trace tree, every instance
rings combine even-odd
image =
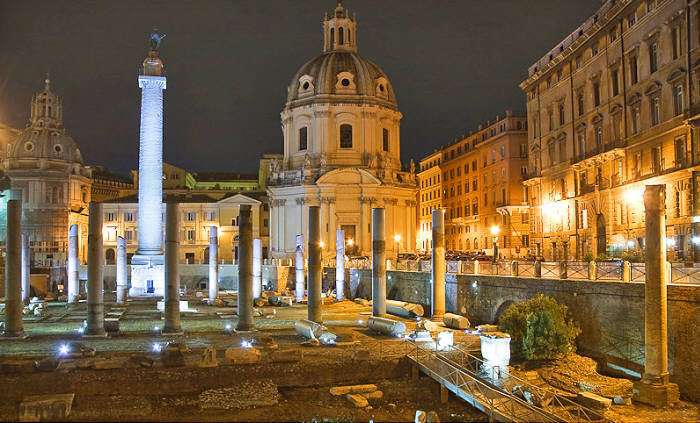
[[[514,357],[527,360],[550,359],[560,355],[564,355],[575,350],[575,339],[581,332],[579,327],[570,319],[566,319],[568,308],[550,297],[540,294],[523,302],[511,305],[498,320],[500,328],[511,335],[511,347]]]

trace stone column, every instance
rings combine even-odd
[[[321,298],[322,284],[321,254],[322,250],[320,244],[321,240],[320,213],[320,208],[317,206],[309,206],[308,209],[308,287],[307,310],[307,316],[308,320],[321,324],[323,323]]]
[[[5,284],[5,327],[4,336],[9,337],[25,337],[22,319],[22,308],[23,308],[21,288],[21,223],[22,207],[21,200],[15,199],[7,200],[6,245]]]
[[[354,243],[358,246],[360,254],[366,251],[364,242],[366,237],[365,233],[367,226],[367,218],[368,214],[365,210],[365,204],[367,203],[367,199],[363,197],[360,197],[360,225],[359,229],[356,234],[356,239],[354,239]]]
[[[253,289],[253,298],[257,298],[261,297],[262,293],[262,240],[259,238],[255,238],[253,241],[253,258],[252,267]]]
[[[67,264],[68,282],[67,291],[68,303],[77,303],[79,296],[79,284],[78,265],[79,261],[78,257],[79,241],[79,228],[77,224],[70,225],[69,234],[68,257]]]
[[[303,301],[305,288],[305,269],[304,260],[303,239],[303,235],[297,235],[296,239],[295,256],[295,301],[299,302]]]
[[[679,398],[678,385],[669,382],[668,362],[667,325],[667,272],[665,271],[666,257],[665,190],[665,185],[647,185],[644,194],[646,238],[646,247],[645,252],[646,262],[645,305],[645,365],[642,380],[635,382],[633,391],[635,400],[657,407],[662,407],[677,402]]]
[[[166,205],[165,257],[165,277],[164,314],[165,319],[163,333],[170,334],[181,333],[179,298],[180,281],[179,268],[179,252],[180,246],[179,229],[180,223],[179,204],[174,201],[168,201]]]
[[[213,304],[218,296],[218,283],[219,279],[218,268],[218,247],[217,226],[210,226],[209,231],[209,279],[208,281],[209,303]],[[240,257],[240,245],[239,247],[239,259]],[[240,228],[240,221],[239,226]]]
[[[386,315],[386,250],[385,227],[385,209],[381,208],[372,208],[372,302],[372,315],[376,317],[382,317]]]
[[[139,157],[138,192],[138,250],[133,258],[135,264],[163,263],[162,250],[163,233],[162,220],[163,143],[163,91],[166,87],[166,78],[156,71],[157,75],[146,74],[138,76],[138,85],[142,89]],[[157,52],[152,52],[157,60]]]
[[[239,213],[239,263],[238,274],[239,278],[238,287],[238,297],[237,301],[238,311],[238,323],[236,329],[238,331],[250,331],[254,329],[253,310],[253,283],[252,272],[253,240],[251,210],[251,205],[241,205]]]
[[[102,203],[94,202],[89,202],[88,250],[88,269],[87,292],[87,327],[85,331],[85,335],[90,336],[105,336],[104,323],[103,273],[104,269],[103,242],[102,228],[103,224],[103,207]]]
[[[445,243],[444,226],[445,213],[445,209],[436,209],[432,211],[432,242],[433,246],[432,251],[431,282],[432,282],[431,309],[431,320],[441,320],[446,311],[445,302],[445,278],[446,272]]]
[[[127,300],[127,292],[128,288],[127,277],[127,262],[126,243],[123,237],[119,236],[117,239],[116,266],[116,302],[119,304],[126,304]]]
[[[345,249],[344,232],[342,229],[338,229],[336,233],[336,301],[342,301],[344,297],[345,269],[345,264],[344,260],[345,254]]]
[[[29,236],[25,234],[21,234],[21,280],[22,300],[23,304],[31,295],[30,288],[30,265],[29,242]]]

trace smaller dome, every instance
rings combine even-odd
[[[40,159],[57,159],[72,163],[83,163],[82,157],[77,145],[73,139],[63,131],[47,128],[36,128],[31,126],[24,129],[8,146],[6,158],[11,160],[16,159],[27,159],[31,158]]]
[[[81,154],[74,140],[66,132],[62,120],[62,103],[59,97],[50,90],[50,81],[47,75],[46,84],[44,90],[33,97],[31,105],[31,118],[28,126],[23,130],[8,144],[5,158],[9,160],[18,159],[58,159],[70,163],[83,163]]]

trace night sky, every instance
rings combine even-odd
[[[192,170],[255,172],[260,154],[283,151],[279,114],[285,103],[287,87],[299,66],[322,52],[322,16],[335,8],[335,0],[77,1],[0,0],[0,121],[22,129],[28,121],[31,95],[42,89],[46,71],[51,73],[52,88],[64,101],[64,124],[81,149],[86,164],[101,165],[122,172],[137,168],[140,95],[136,73],[147,52],[149,31],[155,26],[167,35],[159,49],[169,75],[165,99],[164,161]],[[518,87],[532,64],[600,7],[600,0],[346,0],[343,4],[358,15],[358,52],[383,68],[393,85],[403,117],[401,129],[402,161],[419,158],[509,108],[523,114],[525,97]]]

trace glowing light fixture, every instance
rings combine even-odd
[[[349,246],[353,246],[354,244],[354,240],[351,238],[347,240],[347,245]]]
[[[69,349],[68,345],[64,344],[61,344],[59,348],[59,355],[64,355],[68,354],[69,350]]]
[[[400,242],[401,240],[401,236],[398,234],[397,233],[394,237],[394,239],[396,242]]]
[[[157,353],[161,352],[162,348],[162,346],[158,343],[154,343],[152,346],[152,351]]]
[[[499,234],[500,230],[500,228],[496,225],[495,225],[491,227],[491,234],[495,236]]]

